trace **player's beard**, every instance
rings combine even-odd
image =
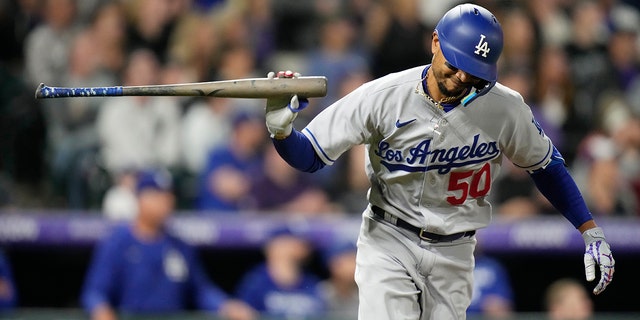
[[[446,87],[445,83],[446,79],[446,78],[441,80],[436,77],[436,82],[440,92],[446,97],[440,101],[445,102],[447,102],[446,101],[455,99],[461,96],[471,85],[466,86],[456,87],[456,89],[452,90]]]

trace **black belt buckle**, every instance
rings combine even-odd
[[[418,237],[423,240],[429,242],[437,242],[437,240],[435,239],[430,238],[425,235],[425,233],[429,233],[424,230],[425,229],[420,229],[420,233],[418,233]]]
[[[437,239],[427,236],[427,234],[432,234],[423,229],[421,229],[418,235],[420,239],[431,243],[435,243],[439,242],[439,239]]]

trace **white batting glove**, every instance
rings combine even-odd
[[[288,137],[291,133],[293,129],[293,122],[297,116],[297,113],[308,105],[308,100],[304,98],[300,100],[296,94],[291,97],[287,97],[271,98],[267,100],[266,111],[266,125],[270,133],[272,138],[282,139]],[[269,72],[267,76],[268,79],[286,78],[297,78],[301,74],[290,71],[281,71],[276,74],[273,72]]]
[[[599,265],[600,269],[600,279],[597,285],[593,290],[593,293],[597,295],[604,291],[605,289],[612,280],[615,269],[615,261],[612,255],[609,244],[606,241],[603,231],[599,226],[585,231],[582,235],[585,242],[586,248],[584,256],[584,260],[586,276],[587,281],[593,281],[595,278],[595,264]]]

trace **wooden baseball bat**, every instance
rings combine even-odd
[[[327,92],[327,78],[323,76],[305,76],[296,78],[253,78],[232,80],[190,83],[161,85],[127,86],[95,87],[50,87],[41,83],[36,90],[35,95],[36,99],[71,97],[87,97],[136,96],[198,96],[240,98],[270,98],[297,95],[304,98],[321,97],[325,96]]]

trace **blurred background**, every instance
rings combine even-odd
[[[160,84],[265,77],[268,71],[293,70],[305,75],[324,75],[329,81],[327,97],[315,99],[294,123],[299,130],[322,109],[365,82],[407,68],[431,62],[431,33],[443,13],[462,1],[421,0],[6,0],[0,2],[0,248],[0,319],[86,319],[93,313],[82,301],[85,283],[96,248],[118,226],[139,222],[140,170],[164,170],[170,174],[174,200],[167,218],[168,230],[194,249],[207,277],[230,298],[242,299],[266,318],[354,319],[353,284],[348,277],[353,255],[333,264],[332,259],[349,252],[342,243],[355,243],[368,188],[362,148],[353,148],[331,166],[313,174],[296,172],[280,159],[269,142],[263,116],[264,100],[167,97],[89,98],[34,100],[34,90],[40,82],[53,86],[98,86]],[[614,282],[601,297],[589,293],[595,284],[584,281],[582,238],[538,192],[526,173],[506,163],[491,191],[494,224],[479,233],[478,261],[472,318],[615,319],[638,318],[640,307],[632,293],[640,286],[640,278],[632,272],[640,262],[640,3],[635,0],[486,0],[473,2],[492,10],[503,26],[505,42],[499,68],[499,81],[521,93],[548,136],[562,153],[595,218],[604,229],[618,262]],[[254,304],[256,297],[246,298],[246,277],[261,263],[269,264],[268,246],[272,230],[291,225],[306,243],[297,267],[318,291],[299,293],[322,302],[323,308],[270,313],[275,306]],[[178,318],[213,318],[227,315],[202,313],[197,304],[187,303]],[[123,318],[145,317],[126,313]]]

